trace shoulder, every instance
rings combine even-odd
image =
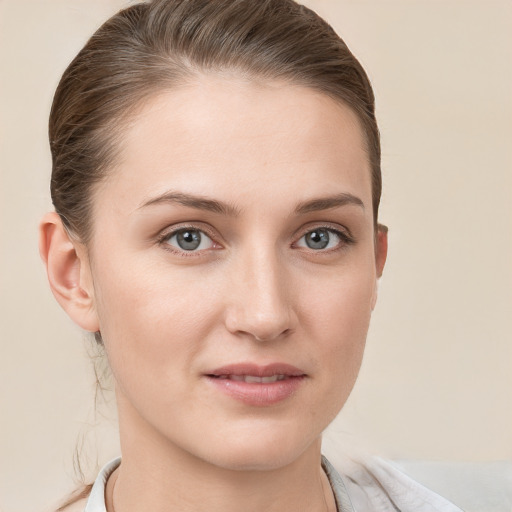
[[[93,484],[83,484],[69,495],[63,499],[59,505],[51,511],[54,512],[84,512]]]
[[[408,476],[391,463],[379,457],[366,457],[364,458],[347,460],[335,465],[342,477],[354,506],[358,510],[364,511],[371,510],[397,510],[401,512],[461,512],[460,508]]]
[[[84,485],[77,489],[67,499],[55,512],[85,512],[86,508],[89,511],[106,509],[105,502],[105,489],[108,479],[121,463],[121,457],[117,457],[104,465],[99,472],[94,482],[90,484]]]
[[[84,512],[87,501],[87,497],[83,497],[85,498],[81,498],[66,506],[59,508],[57,512]]]

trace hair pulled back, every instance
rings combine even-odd
[[[343,41],[325,21],[309,9],[291,0],[154,0],[147,3],[136,4],[121,11],[102,25],[66,69],[56,91],[50,115],[49,132],[52,161],[51,195],[56,210],[69,232],[86,244],[91,238],[91,204],[94,187],[102,181],[115,161],[123,126],[141,103],[155,93],[182,85],[199,73],[233,71],[243,76],[274,80],[279,79],[318,90],[347,105],[356,113],[365,134],[372,176],[373,214],[376,223],[381,190],[380,144],[374,109],[374,95],[366,73]]]
[[[376,225],[381,190],[380,149],[379,133],[375,117],[374,96],[366,73],[343,41],[328,24],[311,10],[291,0],[155,0],[133,5],[119,12],[100,27],[66,69],[55,93],[49,120],[49,134],[52,160],[51,195],[56,210],[70,234],[86,244],[92,239],[91,225],[93,192],[115,165],[122,139],[123,129],[145,100],[160,92],[182,86],[199,74],[229,71],[248,78],[279,80],[311,88],[345,104],[354,111],[363,129],[371,171],[373,214]],[[66,506],[89,494],[91,484],[76,491],[58,510],[64,510]],[[99,345],[103,344],[99,331],[95,337]]]

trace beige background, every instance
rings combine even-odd
[[[390,226],[390,255],[368,341],[366,358],[356,387],[345,409],[326,435],[325,451],[340,451],[343,445],[359,446],[388,457],[475,461],[512,459],[512,351],[511,334],[512,300],[512,5],[511,1],[309,0],[335,27],[367,69],[375,87],[383,145],[384,193],[381,219]],[[1,245],[0,444],[0,509],[6,511],[41,510],[72,487],[72,453],[80,435],[91,460],[90,471],[117,453],[114,423],[93,412],[94,379],[83,334],[70,323],[51,296],[37,252],[36,233],[37,220],[49,206],[50,157],[45,133],[52,93],[65,66],[101,21],[126,2],[115,0],[0,0],[1,129],[0,236]]]

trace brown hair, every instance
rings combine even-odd
[[[123,125],[143,101],[159,91],[179,86],[197,74],[229,70],[245,76],[274,80],[281,80],[315,89],[349,106],[356,114],[364,131],[371,170],[374,221],[376,226],[381,190],[380,145],[372,89],[366,73],[343,41],[328,24],[311,10],[291,0],[155,0],[131,6],[115,15],[99,28],[65,71],[56,91],[50,115],[49,133],[53,164],[51,183],[51,193],[54,206],[69,232],[87,244],[91,237],[91,203],[94,187],[104,179],[115,160]],[[97,341],[101,343],[101,338],[97,332]]]
[[[246,75],[272,79],[282,79],[318,90],[346,104],[357,114],[365,133],[372,175],[373,213],[376,222],[381,190],[380,151],[379,135],[374,112],[374,96],[366,73],[341,39],[327,23],[309,9],[289,0],[155,0],[150,3],[133,5],[115,15],[99,28],[67,68],[56,90],[50,116],[49,133],[53,164],[51,183],[52,200],[67,229],[86,243],[90,238],[90,219],[92,188],[103,179],[116,156],[116,143],[123,122],[144,99],[158,91],[182,84],[195,73],[230,69]]]

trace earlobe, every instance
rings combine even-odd
[[[84,247],[78,242],[71,239],[58,214],[53,211],[44,216],[39,226],[39,251],[47,270],[47,274],[51,290],[57,301],[75,323],[87,331],[95,332],[100,330],[94,303],[94,294],[88,258]]]
[[[376,276],[375,285],[371,308],[373,312],[376,304],[378,293],[378,279],[382,276],[387,257],[388,247],[388,229],[386,225],[378,224],[375,243],[375,252],[376,272]]]

